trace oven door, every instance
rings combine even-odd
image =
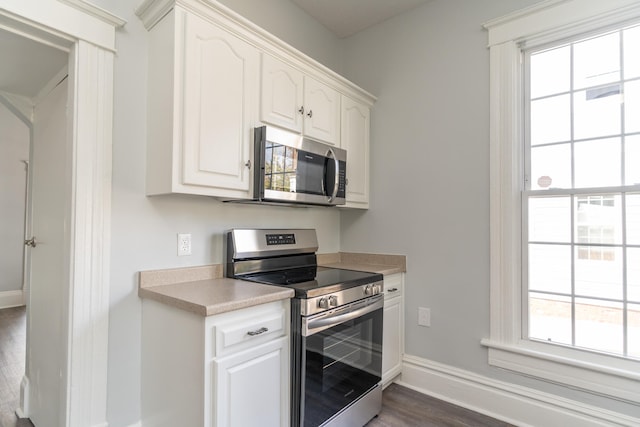
[[[300,409],[301,425],[306,427],[322,425],[365,394],[381,381],[383,296],[376,296],[303,319],[302,324],[302,384],[303,396]]]

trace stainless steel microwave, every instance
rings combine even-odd
[[[303,137],[295,133],[271,126],[262,126],[254,129],[254,200],[265,203],[283,203],[333,206],[345,204],[346,168],[346,150]]]

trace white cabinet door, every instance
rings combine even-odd
[[[304,127],[304,133],[308,136],[325,142],[333,145],[340,146],[340,95],[338,92],[310,77],[305,76],[304,82],[304,98],[305,104]]]
[[[186,14],[186,22],[184,48],[184,71],[182,77],[184,87],[182,141],[182,183],[186,185],[206,186],[229,190],[241,190],[237,195],[248,195],[250,188],[250,171],[248,166],[251,153],[251,129],[256,120],[257,98],[259,87],[259,51],[254,47],[214,25],[194,15]],[[222,196],[234,194],[221,192]]]
[[[342,100],[341,147],[347,150],[347,172],[346,207],[368,208],[369,200],[369,152],[370,140],[369,136],[370,122],[370,109],[366,106],[353,100],[343,95]]]
[[[302,73],[285,63],[278,60],[267,54],[262,54],[261,121],[284,127],[302,134],[304,112],[303,89],[304,78]]]
[[[251,349],[222,358],[214,360],[215,406],[215,427],[247,426],[257,426],[274,427],[287,426],[289,422],[289,404],[288,337],[282,337]]]
[[[291,130],[332,145],[340,146],[340,93],[328,86],[304,74],[294,67],[267,54],[262,54],[261,107],[261,121]]]
[[[384,386],[395,376],[400,373],[402,360],[401,347],[401,336],[402,330],[401,326],[402,318],[402,299],[398,297],[385,301],[384,309],[383,330],[383,346],[382,369],[382,382]]]
[[[384,302],[383,335],[382,370],[382,381],[383,387],[389,385],[394,378],[402,372],[402,361],[404,350],[404,316],[403,289],[404,275],[400,273],[389,275],[384,277],[384,288],[385,298]]]

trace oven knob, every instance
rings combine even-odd
[[[337,296],[333,295],[329,297],[329,305],[335,307],[338,305],[338,300]]]
[[[318,303],[318,307],[321,308],[325,309],[328,308],[329,304],[329,301],[327,297],[323,297],[319,299]]]
[[[371,285],[366,285],[364,289],[364,294],[368,296],[373,294],[373,286]]]

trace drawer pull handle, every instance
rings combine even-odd
[[[395,288],[391,288],[387,291],[391,293],[391,292],[395,292],[398,291],[398,288],[394,287]]]
[[[254,336],[259,335],[268,331],[268,328],[264,327],[254,331],[249,331],[246,333],[250,336]]]

